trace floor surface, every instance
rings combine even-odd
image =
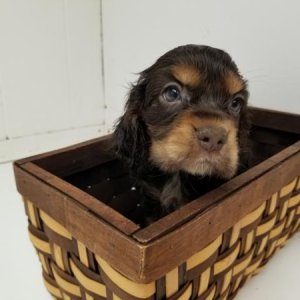
[[[4,300],[47,300],[52,299],[47,292],[43,285],[41,270],[38,259],[32,246],[28,239],[27,228],[27,221],[24,212],[23,204],[20,197],[15,188],[12,165],[9,163],[4,164],[0,164],[0,237],[0,280],[1,294],[0,298]],[[247,282],[241,290],[235,300],[300,300],[300,232],[290,240],[284,248],[277,253],[262,272]]]

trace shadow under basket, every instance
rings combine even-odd
[[[232,299],[246,280],[261,270],[270,258],[300,227],[300,116],[255,108],[251,108],[253,115],[253,128],[251,134],[254,156],[251,168],[222,185],[144,228],[140,227],[137,220],[141,209],[139,203],[140,197],[126,171],[115,158],[111,150],[111,137],[107,136],[70,147],[15,162],[14,169],[18,191],[22,194],[29,222],[29,235],[41,262],[45,285],[55,299],[194,299]]]

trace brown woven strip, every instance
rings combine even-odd
[[[161,300],[165,298],[166,292],[166,286],[165,277],[163,277],[157,280],[156,281],[156,300]]]
[[[104,283],[99,273],[96,273],[92,270],[86,267],[80,260],[80,259],[73,254],[71,252],[71,262],[75,264],[75,265],[84,275],[85,276],[94,281],[99,283],[104,284]]]
[[[44,231],[47,236],[49,239],[50,240],[57,245],[58,245],[64,249],[68,249],[70,252],[78,254],[77,248],[76,241],[72,239],[68,239],[61,235],[57,232],[54,231],[45,224],[44,225]]]
[[[60,289],[59,288],[56,281],[55,281],[54,277],[50,276],[46,273],[45,272],[43,273],[44,281],[45,285],[50,294],[57,299],[62,299],[63,296]]]

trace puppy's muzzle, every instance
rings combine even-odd
[[[201,147],[208,152],[217,152],[221,151],[221,150],[226,143],[228,138],[228,132],[222,127],[211,126],[209,127],[205,127],[197,128],[196,130],[196,134],[199,141]]]

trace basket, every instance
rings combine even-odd
[[[139,194],[132,188],[132,183],[127,173],[110,149],[111,137],[107,136],[60,150],[21,160],[13,163],[18,191],[22,194],[29,223],[29,236],[37,252],[42,266],[44,281],[47,289],[55,299],[84,299],[88,300],[109,299],[232,299],[246,280],[260,271],[273,255],[300,227],[300,116],[267,110],[252,108],[254,126],[251,135],[255,155],[252,168],[145,228],[141,228],[135,221],[139,210]]]

